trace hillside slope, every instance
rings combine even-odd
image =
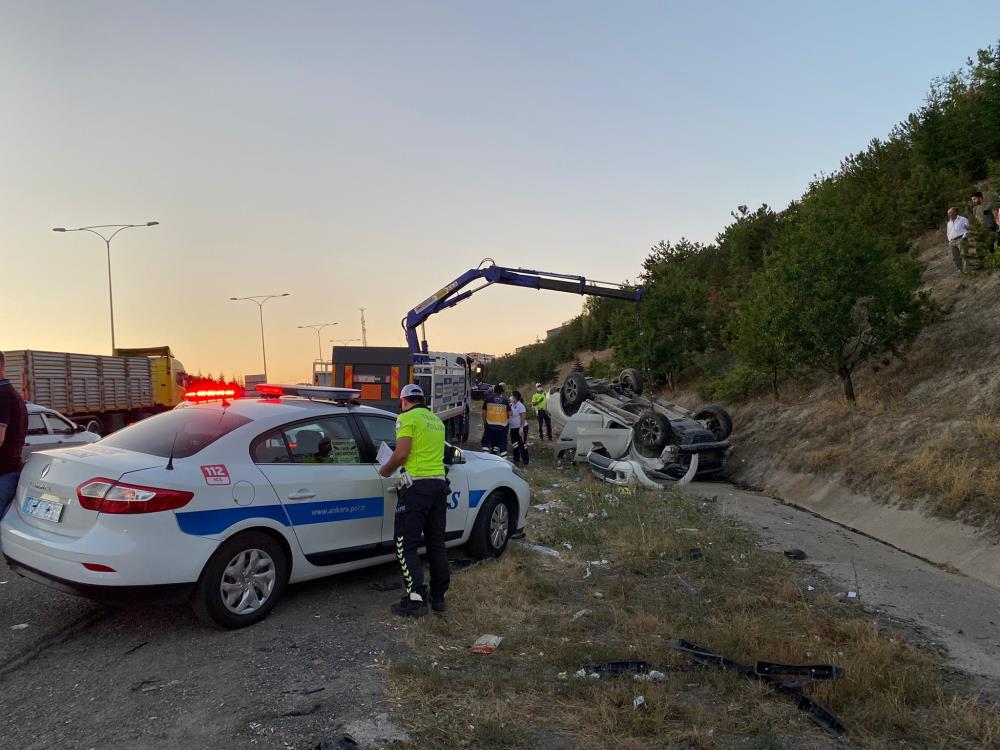
[[[928,233],[916,244],[921,258],[927,265],[923,280],[940,313],[926,326],[906,358],[876,372],[862,371],[857,378],[858,404],[852,408],[840,394],[840,386],[834,378],[787,388],[779,403],[766,397],[733,407],[737,447],[731,466],[733,478],[755,486],[767,486],[769,474],[779,469],[818,476],[877,499],[918,505],[927,512],[959,519],[996,530],[1000,529],[1000,277],[962,278],[955,269],[942,231]]]

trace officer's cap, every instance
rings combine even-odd
[[[416,384],[407,384],[401,389],[400,396],[403,398],[424,397],[424,393],[421,387]]]

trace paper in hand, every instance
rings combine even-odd
[[[383,466],[388,462],[394,452],[385,441],[382,441],[377,451],[376,460],[379,466]]]

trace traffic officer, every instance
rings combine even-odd
[[[430,570],[430,600],[433,611],[442,612],[445,608],[444,598],[450,583],[450,570],[445,545],[446,516],[450,489],[446,479],[444,463],[445,425],[425,404],[425,397],[420,385],[408,384],[400,392],[400,413],[396,422],[396,447],[388,461],[379,470],[380,476],[388,478],[398,468],[402,467],[395,514],[394,535],[397,556],[401,566],[406,595],[391,610],[399,616],[418,617],[426,615],[428,597],[418,550],[423,542]]]
[[[548,436],[547,440],[552,441],[552,425],[550,416],[547,407],[548,395],[540,382],[536,384],[536,391],[532,396],[531,404],[537,415],[539,430],[539,440],[544,439],[543,425],[547,428]]]

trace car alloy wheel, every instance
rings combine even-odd
[[[490,541],[494,550],[499,550],[504,548],[509,532],[509,512],[505,503],[498,503],[493,510],[490,519]]]
[[[268,553],[262,550],[254,548],[241,551],[230,560],[225,569],[220,584],[220,591],[223,603],[230,612],[239,615],[247,615],[255,612],[266,603],[272,592],[277,578],[275,563]]]

